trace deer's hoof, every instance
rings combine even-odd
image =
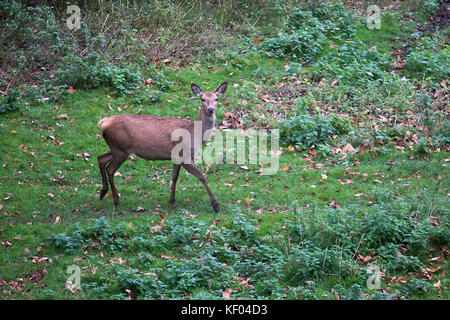
[[[100,200],[102,200],[106,194],[107,192],[107,190],[101,190],[100,193]]]
[[[215,212],[219,212],[219,205],[216,201],[216,203],[212,203],[212,206]]]

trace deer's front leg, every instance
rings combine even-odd
[[[206,179],[202,172],[192,163],[193,164],[182,164],[183,167],[190,173],[200,180],[204,186],[210,198],[211,206],[212,204],[213,209],[217,212],[219,211],[219,207],[218,203],[212,193],[206,181]]]
[[[175,202],[175,195],[176,185],[180,170],[181,166],[182,165],[173,164],[172,182],[171,187],[171,193],[169,202],[172,204],[176,203]]]

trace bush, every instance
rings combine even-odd
[[[324,46],[325,35],[324,34],[320,24],[314,27],[306,25],[301,27],[301,29],[297,29],[281,32],[275,37],[266,40],[264,44],[265,49],[277,56],[289,56],[297,59],[303,62],[312,62],[320,53]]]
[[[14,111],[18,109],[19,107],[19,103],[18,99],[20,95],[20,91],[11,88],[7,94],[2,94],[0,97],[0,114],[2,113],[6,113]]]
[[[65,232],[54,235],[49,238],[49,241],[57,247],[61,248],[68,252],[73,252],[80,249],[84,246],[94,248],[98,248],[102,247],[106,250],[113,251],[120,250],[125,248],[127,244],[126,240],[123,239],[126,238],[127,234],[121,227],[111,227],[108,220],[104,217],[93,220],[93,224],[82,227],[79,223],[75,224],[74,230],[69,234]]]
[[[345,120],[336,116],[313,115],[305,114],[300,114],[288,120],[281,121],[280,126],[280,135],[282,140],[285,144],[307,149],[311,147],[311,146],[328,145],[334,135],[340,135],[349,133],[351,130],[351,125]]]
[[[304,242],[291,248],[291,253],[283,274],[287,283],[294,286],[301,284],[309,280],[316,280],[323,277],[332,274],[336,275],[341,273],[342,255],[340,248],[336,246],[323,249],[308,241],[304,241]]]
[[[270,38],[265,41],[263,47],[276,56],[287,56],[292,57],[301,62],[312,62],[319,56],[328,43],[345,40],[352,37],[355,33],[357,20],[352,11],[345,10],[344,5],[339,2],[325,2],[317,3],[313,1],[309,1],[303,7],[297,6],[292,9],[292,11],[283,27],[275,37]]]
[[[421,43],[410,52],[406,58],[406,70],[414,79],[428,78],[435,81],[441,81],[442,79],[446,79],[450,77],[450,70],[448,67],[450,64],[450,50],[448,46],[446,48],[442,48],[429,38],[425,38]]]
[[[344,86],[350,94],[356,88],[366,88],[368,84],[375,80],[381,79],[385,76],[386,72],[391,70],[392,66],[392,61],[388,54],[384,54],[376,50],[367,49],[360,40],[349,42],[333,47],[318,61],[313,64],[311,71],[314,78],[318,80],[324,77],[330,79],[338,80],[340,86]]]

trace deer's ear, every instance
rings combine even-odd
[[[199,97],[202,95],[202,91],[196,84],[192,83],[191,84],[191,89],[194,94]]]
[[[215,92],[218,95],[223,95],[226,91],[228,83],[226,82],[225,82],[221,84]]]

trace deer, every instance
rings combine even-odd
[[[150,160],[169,160],[173,161],[172,172],[172,178],[169,203],[175,204],[175,191],[178,178],[181,167],[198,179],[203,184],[210,199],[211,204],[215,212],[219,212],[219,205],[211,191],[203,174],[194,163],[194,159],[201,146],[210,138],[212,131],[215,127],[215,114],[219,96],[223,95],[227,88],[227,82],[223,82],[214,92],[203,92],[197,84],[191,83],[191,89],[195,96],[201,98],[201,105],[197,123],[201,122],[201,138],[194,137],[195,121],[176,117],[168,117],[128,114],[115,115],[101,119],[98,123],[99,128],[105,141],[109,147],[110,151],[97,157],[103,185],[100,193],[100,201],[108,193],[108,182],[110,186],[115,206],[120,205],[119,196],[114,181],[114,174],[122,164],[126,161],[130,154],[134,154],[143,159]],[[172,155],[174,147],[180,142],[173,139],[173,133],[177,130],[185,130],[192,136],[190,157],[181,161],[174,161]]]

